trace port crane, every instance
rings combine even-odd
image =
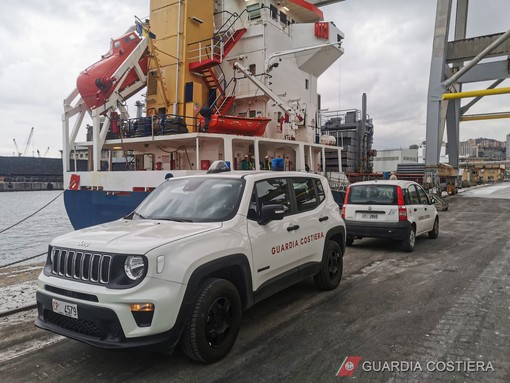
[[[28,149],[32,140],[34,129],[34,127],[32,127],[30,131],[29,135],[24,148],[23,152],[20,152],[19,148],[15,139],[13,137],[13,141],[16,149],[16,153],[18,157],[26,156]]]

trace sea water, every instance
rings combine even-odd
[[[74,230],[66,214],[61,190],[49,191],[5,192],[0,193],[0,266],[16,261],[31,257],[41,253],[46,253],[51,239]],[[46,260],[46,254],[29,261],[34,263]],[[21,221],[46,205],[54,199],[56,199],[33,216],[18,224]],[[6,228],[17,223],[17,225],[3,232]]]

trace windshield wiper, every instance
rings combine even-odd
[[[137,212],[133,212],[133,216],[135,215],[137,216],[141,219],[148,219],[145,217],[141,214]]]
[[[170,221],[179,222],[192,222],[194,221],[190,219],[180,218],[157,218],[157,219]]]

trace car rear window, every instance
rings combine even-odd
[[[392,185],[351,185],[348,199],[348,203],[355,204],[387,205],[397,204],[397,195],[396,186]]]

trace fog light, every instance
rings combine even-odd
[[[130,304],[130,308],[134,319],[138,327],[147,327],[151,326],[154,314],[154,304],[150,303],[140,303],[136,304]]]
[[[131,304],[130,307],[131,311],[134,312],[145,312],[154,311],[154,304],[150,303],[140,303],[138,304]]]

